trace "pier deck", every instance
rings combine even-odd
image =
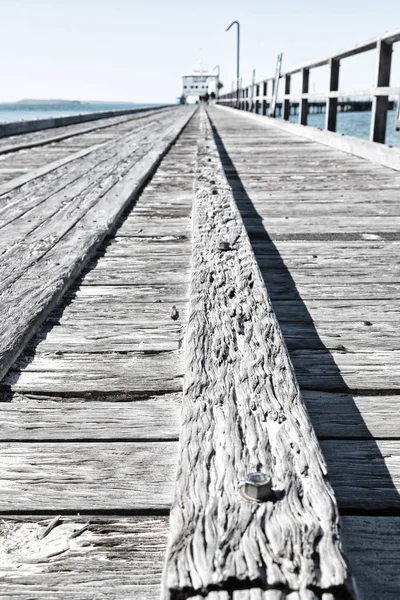
[[[189,284],[193,279],[191,217],[202,115],[186,106],[115,121],[73,125],[68,138],[55,139],[60,129],[14,137],[14,148],[1,155],[8,139],[0,140],[1,324],[0,367],[2,375],[0,478],[1,482],[0,595],[5,598],[159,598],[167,542],[169,509],[173,500],[179,448],[181,396],[185,369],[184,338],[188,320]],[[347,555],[363,599],[397,599],[400,586],[400,503],[399,374],[400,343],[398,337],[399,279],[398,274],[400,173],[278,129],[230,109],[208,108],[219,155],[290,355],[300,387],[328,467],[329,475],[339,506]],[[243,582],[230,581],[222,591],[201,592],[210,600],[264,600],[318,598],[275,590],[247,589]],[[195,586],[181,597],[198,598]],[[322,600],[342,597],[328,591]]]

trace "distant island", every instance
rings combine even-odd
[[[78,105],[82,103],[77,100],[50,99],[23,99],[16,102],[16,104],[30,105],[34,104],[35,105],[48,105],[57,104]]]

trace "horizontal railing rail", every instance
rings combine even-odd
[[[384,143],[386,138],[387,112],[394,107],[394,103],[390,101],[390,96],[400,97],[400,87],[390,86],[393,44],[400,41],[400,31],[396,31],[354,46],[350,49],[344,50],[322,60],[301,66],[281,74],[279,78],[284,80],[284,93],[279,96],[277,106],[283,119],[288,121],[291,114],[291,105],[295,101],[298,105],[299,123],[307,126],[309,110],[314,101],[325,102],[325,130],[336,132],[337,124],[337,114],[345,103],[349,109],[371,110],[370,140],[375,142]],[[219,96],[218,102],[222,104],[264,115],[275,116],[268,113],[273,102],[275,77],[271,77]],[[373,87],[367,89],[346,91],[339,89],[339,75],[341,60],[377,49],[377,68]],[[329,69],[329,89],[324,92],[310,93],[309,89],[310,71],[327,65]],[[301,91],[297,93],[291,93],[291,77],[299,73],[301,77]],[[400,102],[399,100],[396,121],[396,128],[400,128]],[[370,105],[366,106],[360,99],[369,99]]]

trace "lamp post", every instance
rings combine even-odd
[[[216,93],[216,97],[219,98],[219,89],[220,71],[220,67],[221,66],[217,65],[213,68],[213,70],[217,69],[217,78]]]
[[[240,70],[240,23],[237,21],[233,21],[225,31],[229,31],[231,27],[235,24],[237,25],[237,81],[236,100],[237,106],[238,108],[239,102],[239,92]]]

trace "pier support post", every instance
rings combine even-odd
[[[325,128],[329,131],[336,132],[337,120],[337,109],[338,99],[327,97],[326,110]],[[339,91],[339,79],[340,61],[336,59],[330,59],[329,64],[329,91]]]
[[[287,121],[289,120],[290,110],[290,100],[285,98],[283,102],[283,109],[282,116],[283,114],[283,119]],[[286,74],[285,77],[284,94],[286,95],[290,94],[291,82],[291,74]]]
[[[267,99],[268,83],[269,82],[265,81],[263,83],[263,92],[262,111],[262,115],[265,116],[266,116],[267,112]]]
[[[299,119],[299,123],[302,125],[307,125],[308,111],[308,99],[305,98],[301,98],[300,102]],[[302,78],[302,94],[307,94],[309,91],[309,69],[303,68],[301,72]]]
[[[386,134],[387,114],[389,103],[389,96],[374,96],[372,104],[370,139],[372,142],[385,143]],[[378,53],[377,64],[376,87],[385,87],[390,85],[390,81],[392,54],[392,44],[379,40],[377,47]]]

